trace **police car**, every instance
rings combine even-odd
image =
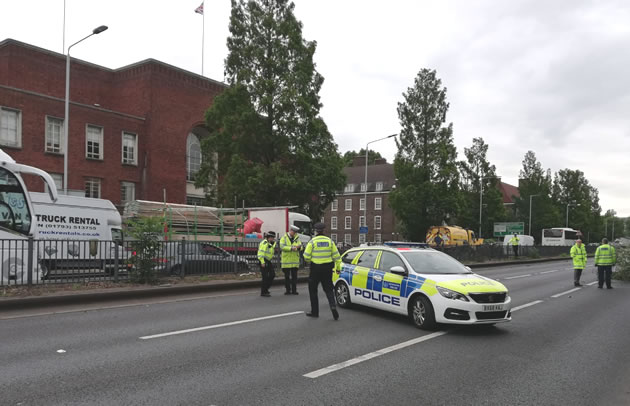
[[[343,254],[341,272],[333,276],[336,301],[340,307],[348,307],[353,303],[407,315],[416,326],[423,329],[431,329],[438,323],[461,324],[494,324],[511,320],[511,299],[505,286],[494,280],[475,274],[470,269],[451,257],[424,244],[404,243],[392,243],[382,245],[353,248]]]

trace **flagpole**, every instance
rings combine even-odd
[[[66,50],[65,49],[65,34],[66,16],[66,0],[64,0],[63,5],[63,35],[62,50],[62,54],[65,54]]]
[[[204,48],[205,32],[205,11],[206,10],[202,9],[202,71],[201,73],[203,77],[204,75],[204,54],[205,46]],[[205,2],[203,2],[202,5],[203,6]]]

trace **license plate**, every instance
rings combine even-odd
[[[501,311],[503,310],[503,306],[501,305],[484,305],[483,307],[483,311]]]

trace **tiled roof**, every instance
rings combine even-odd
[[[500,182],[499,187],[503,197],[503,203],[508,204],[515,203],[515,197],[520,197],[520,193],[518,187],[502,182]]]
[[[372,165],[368,165],[368,174],[367,178],[368,188],[367,192],[374,192],[377,182],[383,182],[383,191],[389,191],[395,183],[394,164],[382,163],[380,164]],[[357,166],[345,167],[343,170],[346,175],[347,179],[346,183],[355,185],[354,193],[362,192],[360,186],[364,181],[365,177],[365,165],[362,166]]]

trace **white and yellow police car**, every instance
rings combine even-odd
[[[505,286],[498,282],[474,273],[467,267],[448,255],[422,244],[392,242],[382,245],[353,248],[344,253],[342,260],[342,271],[338,274],[334,273],[333,280],[338,306],[347,307],[354,303],[402,314],[407,314],[416,326],[423,329],[433,328],[436,323],[465,324],[494,324],[511,320],[511,299]]]

